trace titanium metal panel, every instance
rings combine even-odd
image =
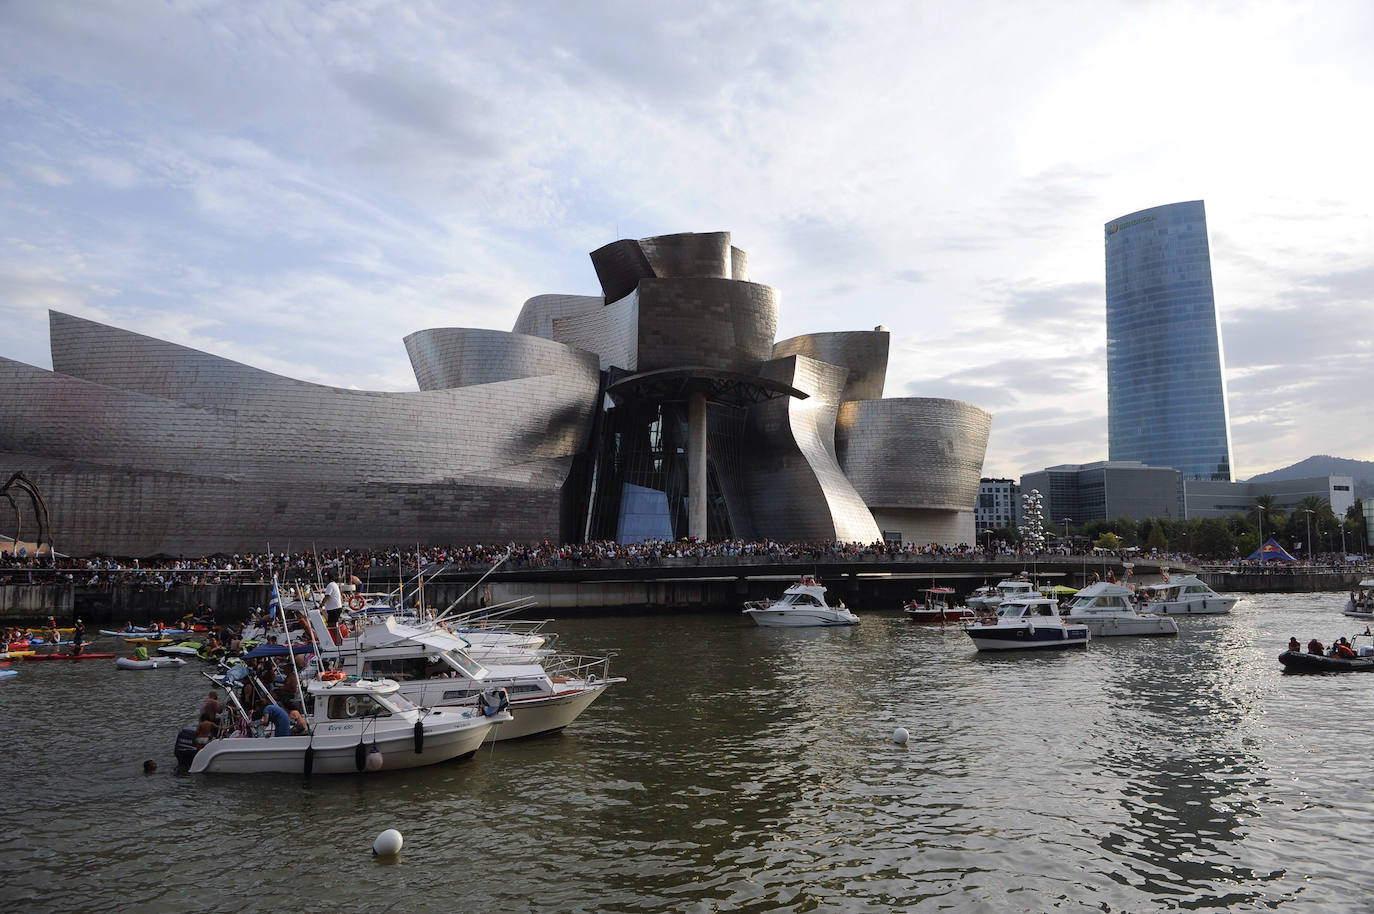
[[[782,358],[795,354],[804,356],[844,367],[849,371],[841,401],[862,400],[877,400],[882,398],[889,354],[890,334],[887,330],[852,331],[806,334],[778,342],[772,347],[772,358]]]
[[[867,505],[873,508],[903,508],[972,512],[976,505],[983,461],[990,430],[991,414],[963,401],[932,398],[845,401],[839,407],[836,425],[836,448],[839,464]]]
[[[532,297],[525,302],[513,328],[513,332],[553,340],[554,336],[553,324],[555,319],[583,314],[601,308],[606,302],[603,297],[559,294],[546,294]]]
[[[549,377],[557,384],[568,378],[580,378],[579,385],[594,383],[599,369],[597,355],[538,337],[500,331],[463,328],[435,328],[416,332],[405,337],[405,344],[421,390],[441,390],[529,377]]]
[[[589,255],[603,291],[605,302],[613,302],[619,300],[633,292],[641,279],[653,277],[655,274],[638,241],[622,239],[603,246]]]
[[[642,280],[638,292],[637,372],[685,366],[702,366],[723,371],[752,372],[760,362],[770,359],[777,325],[777,295],[771,287],[728,279],[674,278]]]
[[[835,420],[847,371],[839,367],[797,355],[764,363],[759,374],[786,383],[809,394],[808,399],[782,398],[750,408],[746,451],[753,457],[744,468],[746,495],[757,535],[783,541],[827,542],[835,541],[872,543],[882,537],[873,516],[838,464],[835,449]]]
[[[712,278],[733,279],[731,236],[729,232],[709,233],[681,233],[640,239],[639,246],[658,278]]]

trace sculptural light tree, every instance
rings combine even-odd
[[[15,509],[16,519],[16,528],[14,540],[16,550],[22,538],[22,512],[13,497],[13,493],[22,493],[28,496],[35,517],[38,530],[35,545],[40,553],[45,540],[48,546],[48,552],[50,556],[54,554],[47,505],[36,487],[21,473],[16,471],[0,489],[0,495],[4,495]]]
[[[1043,498],[1037,489],[1033,489],[1022,496],[1023,502],[1022,523],[1018,530],[1022,540],[1023,546],[1037,552],[1043,549],[1045,542],[1045,537],[1043,507]]]

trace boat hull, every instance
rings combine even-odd
[[[834,627],[858,625],[860,620],[851,614],[831,609],[802,607],[781,609],[761,608],[743,610],[760,627]]]
[[[1153,601],[1146,605],[1149,612],[1167,615],[1205,615],[1228,614],[1239,598],[1230,596],[1209,596],[1201,599],[1173,601]]]
[[[560,731],[572,723],[613,684],[626,681],[622,678],[614,678],[582,684],[555,694],[511,701],[508,709],[512,718],[510,722],[492,729],[484,742],[505,741]],[[465,697],[474,686],[458,680],[423,680],[403,684],[402,693],[413,702],[422,706],[472,708],[471,704],[445,704],[445,701],[455,701],[459,692]],[[454,692],[455,696],[445,697],[445,690]]]
[[[1071,624],[1086,625],[1093,638],[1132,636],[1138,637],[1147,636],[1178,636],[1178,625],[1174,620],[1163,617],[1119,617],[1097,618],[1069,615],[1064,618]]]
[[[909,620],[913,622],[926,623],[964,623],[974,618],[974,611],[963,609],[932,610],[924,609],[914,609],[908,608],[904,610]]]
[[[320,724],[313,735],[258,738],[232,737],[212,740],[194,756],[190,768],[191,773],[229,774],[304,773],[307,748],[313,748],[312,774],[358,774],[357,746],[362,742],[369,750],[374,744],[383,755],[381,770],[394,770],[438,764],[473,752],[480,746],[492,727],[511,720],[507,713],[486,719],[470,712],[435,711],[427,714],[421,753],[416,752],[413,732],[410,728],[394,729],[374,738],[373,728],[364,721],[331,721]],[[437,719],[444,715],[451,717],[452,723]]]
[[[1040,626],[1006,625],[965,626],[963,630],[979,651],[999,651],[1043,649],[1048,650],[1086,647],[1090,639],[1090,632],[1086,626],[1056,624]]]
[[[1277,657],[1287,673],[1333,673],[1356,672],[1374,672],[1374,657],[1363,657],[1352,659],[1346,659],[1293,651],[1285,651]]]

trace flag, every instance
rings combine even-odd
[[[273,575],[271,597],[269,605],[269,614],[272,618],[276,618],[280,613],[282,608],[281,603],[276,575]]]

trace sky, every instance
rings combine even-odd
[[[1374,460],[1374,116],[1374,4],[780,2],[296,2],[7,0],[0,4],[0,356],[50,368],[47,310],[64,311],[309,381],[377,391],[417,388],[401,338],[418,329],[456,326],[510,330],[524,300],[539,293],[600,293],[587,253],[615,239],[726,230],[749,255],[750,278],[780,291],[779,337],[886,325],[893,339],[885,396],[957,397],[993,414],[983,475],[1002,476],[1107,458],[1103,223],[1160,203],[1205,200],[1238,479],[1319,454]]]

